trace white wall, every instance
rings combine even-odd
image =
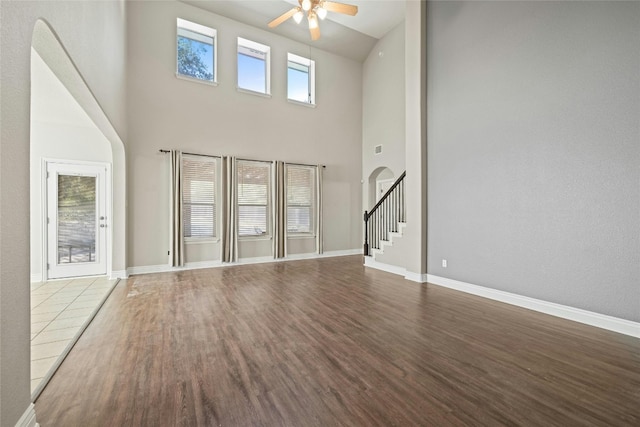
[[[362,69],[361,64],[223,17],[178,2],[132,2],[128,4],[129,121],[128,163],[129,179],[129,267],[167,264],[169,212],[169,178],[168,157],[157,152],[160,148],[215,155],[233,155],[243,158],[324,164],[324,251],[353,249],[361,246],[361,211]],[[176,21],[178,17],[218,29],[218,87],[176,78]],[[236,91],[236,42],[238,36],[271,46],[271,99]],[[316,108],[295,105],[286,101],[286,59],[287,51],[316,60]],[[240,243],[239,257],[270,256],[272,242]],[[219,257],[219,250],[213,245],[187,248],[187,262],[211,260]]]
[[[126,90],[125,73],[125,15],[124,2],[79,2],[73,1],[13,2],[1,1],[0,6],[0,231],[0,425],[13,426],[30,405],[30,365],[29,360],[30,324],[29,293],[30,289],[29,242],[29,215],[30,73],[31,42],[34,25],[39,18],[47,19],[117,131],[123,136],[126,119],[124,96]]]
[[[110,143],[91,120],[83,109],[59,80],[34,49],[32,49],[31,62],[32,81],[31,92],[31,139],[30,162],[30,203],[31,281],[42,280],[44,230],[43,223],[43,163],[44,159],[90,161],[108,163],[112,163],[112,153]]]
[[[429,197],[428,270],[431,274],[634,321],[640,321],[640,49],[640,2],[430,2],[428,14],[428,173]],[[448,268],[441,268],[441,259],[448,259]]]
[[[396,179],[405,169],[405,26],[403,22],[378,41],[363,64],[363,124],[362,163],[363,197],[364,209],[372,208],[371,201],[375,194],[375,188],[369,181],[371,174],[379,168],[388,167]],[[374,147],[382,144],[382,154],[374,154]]]

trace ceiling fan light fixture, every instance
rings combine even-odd
[[[312,4],[311,0],[303,0],[301,4],[303,10],[305,11],[309,11],[311,8]]]
[[[317,17],[315,12],[310,12],[308,15],[308,17],[309,29],[313,29],[318,28],[318,22]]]
[[[293,16],[294,21],[298,24],[301,22],[304,16],[304,14],[303,12],[299,7],[298,10]]]
[[[327,14],[327,10],[320,6],[320,7],[317,8],[317,16],[322,20],[324,20],[326,18]]]

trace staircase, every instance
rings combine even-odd
[[[401,175],[371,210],[364,212],[364,255],[369,256],[374,258],[384,253],[384,247],[393,246],[393,240],[401,237],[406,224],[405,182],[406,170]]]

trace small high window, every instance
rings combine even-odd
[[[238,78],[238,88],[262,94],[270,95],[270,47],[262,44],[238,37],[237,56]]]
[[[288,99],[307,104],[315,105],[315,61],[303,57],[288,53],[287,62]]]
[[[202,81],[216,84],[216,30],[211,28],[178,18],[177,21],[177,75]]]

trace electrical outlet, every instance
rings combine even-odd
[[[442,259],[442,267],[445,268],[447,267],[447,261],[446,259]]]

